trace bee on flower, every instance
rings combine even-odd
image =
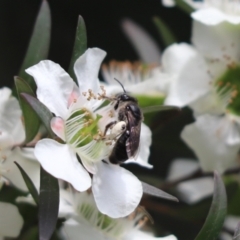
[[[35,78],[37,86],[37,96],[40,101],[48,107],[51,112],[55,115],[51,121],[51,128],[59,139],[43,139],[38,142],[35,147],[35,155],[43,168],[55,177],[71,183],[74,188],[79,191],[85,191],[91,187],[98,207],[101,212],[115,218],[125,216],[133,211],[139,203],[143,192],[141,182],[131,173],[118,165],[109,163],[108,158],[113,148],[116,139],[107,136],[112,133],[110,128],[104,137],[104,132],[107,124],[112,121],[116,120],[116,114],[114,114],[112,104],[101,107],[106,99],[105,88],[101,86],[98,78],[98,74],[101,63],[106,54],[103,50],[97,48],[88,49],[75,63],[74,69],[78,82],[78,86],[64,70],[57,64],[48,60],[43,61],[27,69],[26,72]],[[146,127],[141,131],[140,140],[140,144],[144,149],[148,149],[151,143],[151,131]],[[148,158],[149,150],[139,152],[138,158]]]

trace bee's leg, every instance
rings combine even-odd
[[[105,128],[103,136],[105,137],[108,130],[109,129],[114,125],[118,122],[117,121],[113,121],[109,123],[105,126]]]

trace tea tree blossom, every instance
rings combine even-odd
[[[37,187],[39,186],[39,170],[40,170],[38,162],[35,159],[32,149],[27,148],[23,148],[15,147],[23,142],[25,138],[25,134],[23,124],[21,119],[22,115],[20,107],[17,100],[11,96],[11,90],[5,87],[0,89],[0,163],[1,185],[4,181],[8,184],[12,184],[18,188],[22,190],[27,191],[26,185],[18,169],[14,163],[14,161],[18,162],[24,170],[28,173],[30,177]]]
[[[240,118],[238,94],[239,92],[239,61],[235,61],[230,58],[226,60],[225,56],[215,61],[205,59],[196,49],[189,45],[185,44],[175,44],[168,48],[163,55],[163,62],[165,62],[165,70],[175,72],[175,78],[171,85],[165,104],[171,104],[181,106],[189,105],[194,111],[196,122],[185,127],[182,133],[182,137],[187,144],[192,148],[199,159],[202,168],[206,171],[211,171],[215,169],[221,172],[237,165],[237,158],[240,145],[240,133],[239,129]],[[176,59],[180,60],[179,64],[182,68],[176,68]],[[183,52],[186,54],[181,58]]]
[[[118,165],[114,165],[108,162],[108,157],[112,150],[115,140],[110,138],[113,128],[104,137],[103,133],[107,124],[118,119],[112,104],[106,106],[101,108],[100,106],[105,99],[106,93],[105,88],[100,86],[98,78],[98,72],[102,61],[106,54],[105,52],[97,48],[93,48],[86,51],[76,62],[74,66],[74,70],[78,80],[78,87],[66,72],[57,64],[49,60],[43,61],[25,71],[33,76],[37,85],[37,97],[44,104],[55,114],[51,122],[51,126],[56,135],[60,138],[58,141],[51,139],[42,139],[36,145],[34,153],[44,169],[57,178],[67,181],[78,191],[84,191],[91,187],[98,207],[101,212],[115,218],[125,216],[129,214],[136,208],[140,201],[143,192],[141,182],[131,173]],[[147,136],[141,134],[140,139],[140,145],[144,148],[140,151],[137,160],[140,159],[140,163],[147,165],[147,161],[151,139],[149,138],[150,130],[143,127]],[[88,172],[93,174],[92,179]]]
[[[239,43],[240,33],[240,1],[222,0],[217,0],[219,1],[211,0],[196,1],[190,0],[186,0],[184,1],[197,10],[190,15],[193,19],[192,36],[192,42],[199,51],[205,56],[211,59],[216,59],[221,58],[224,54],[228,58],[235,60],[239,59],[240,49]],[[174,1],[170,0],[165,0],[162,2],[168,6],[174,6]]]
[[[143,227],[147,220],[147,216],[145,214],[143,210],[137,210],[129,216],[125,218],[113,219],[99,212],[95,203],[92,195],[85,192],[81,193],[74,192],[70,193],[62,189],[60,196],[61,195],[59,214],[64,217],[69,219],[63,224],[62,230],[62,234],[73,240],[79,239],[79,236],[87,240],[93,239],[97,239],[101,240],[108,239],[134,240],[141,239],[152,240],[156,239],[173,240],[177,240],[173,235],[161,238],[154,237],[152,233],[148,232],[144,232],[140,230],[142,226]]]
[[[141,97],[145,99],[149,99],[149,101],[153,102],[153,99],[161,103],[163,98],[165,97],[166,85],[169,81],[170,76],[162,71],[160,65],[153,64],[144,64],[140,62],[131,62],[127,61],[123,62],[117,61],[112,61],[107,64],[103,64],[102,69],[102,73],[103,77],[107,84],[104,85],[108,95],[112,95],[118,93],[122,91],[122,89],[118,82],[114,79],[120,80],[126,90],[130,93],[138,97],[141,104]]]

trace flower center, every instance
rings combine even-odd
[[[155,64],[147,65],[148,64],[143,64],[139,62],[131,62],[127,61],[123,62],[119,61],[111,61],[108,65],[103,63],[102,68],[102,73],[105,81],[111,84],[117,84],[114,78],[119,79],[123,85],[129,85],[139,83],[151,77],[152,77],[154,69],[157,67]]]
[[[103,214],[98,211],[97,207],[92,204],[87,203],[83,203],[79,206],[78,210],[80,214],[85,220],[91,224],[91,226],[96,228],[102,232],[104,234],[110,236],[114,239],[116,238],[118,239],[123,233],[124,227],[125,225],[123,220],[121,219],[113,219]]]
[[[228,111],[233,114],[239,116],[240,116],[240,98],[238,97],[240,90],[240,65],[234,65],[227,69],[227,70],[216,82],[216,90],[218,95]]]
[[[89,143],[94,139],[97,140],[97,136],[100,136],[101,134],[99,131],[98,126],[98,122],[101,117],[99,114],[94,120],[94,118],[90,112],[86,109],[81,109],[76,111],[67,119],[66,124],[66,130],[67,142],[68,142],[76,147],[81,147]]]

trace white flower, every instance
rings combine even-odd
[[[74,192],[70,195],[69,192],[63,190],[61,191],[60,210],[60,216],[69,218],[64,224],[62,230],[63,235],[67,236],[71,240],[79,239],[79,235],[83,239],[90,240],[94,239],[103,240],[119,239],[124,240],[146,239],[147,240],[161,239],[170,240],[177,240],[173,235],[163,238],[158,238],[154,237],[151,233],[142,232],[140,229],[143,224],[146,220],[146,217],[144,220],[144,212],[137,211],[128,217],[127,218],[113,219],[99,212],[97,208],[93,198],[91,194],[83,193],[78,193]]]
[[[193,19],[192,36],[192,42],[199,51],[205,56],[211,59],[216,59],[224,57],[229,58],[234,60],[239,59],[240,55],[240,47],[239,43],[240,33],[240,1],[224,0],[206,0],[200,1],[186,0],[184,1],[197,10],[190,15]],[[174,1],[170,0],[163,0],[167,6],[174,6]]]
[[[114,218],[126,216],[132,212],[138,205],[142,196],[143,191],[141,182],[131,173],[118,165],[114,165],[108,162],[108,157],[112,151],[113,145],[106,144],[107,139],[102,139],[102,133],[109,122],[118,120],[115,112],[111,104],[99,109],[99,107],[103,102],[101,95],[105,95],[105,89],[99,86],[98,73],[101,63],[106,54],[105,52],[97,48],[93,48],[86,51],[76,62],[74,66],[75,73],[77,77],[79,86],[78,88],[68,74],[57,64],[50,61],[42,61],[38,64],[26,70],[29,74],[33,76],[37,85],[37,97],[43,103],[56,115],[51,122],[51,126],[55,134],[65,143],[61,143],[51,139],[44,139],[39,141],[36,145],[35,150],[35,154],[44,169],[57,178],[64,180],[72,184],[75,189],[79,191],[84,191],[91,187],[98,207],[101,212]],[[149,147],[151,143],[151,134],[150,130],[144,127],[141,133],[140,146],[144,146],[140,151],[136,160],[146,166],[149,153]],[[92,180],[85,168],[93,175]],[[79,161],[76,154],[80,157],[81,163]]]
[[[18,210],[17,207],[12,204],[3,202],[0,202],[0,238],[3,237],[5,237],[14,238],[18,236],[22,228],[23,224],[23,219]]]
[[[23,126],[21,119],[22,115],[18,102],[15,98],[11,96],[11,90],[7,88],[2,88],[0,91],[0,165],[1,182],[9,182],[18,188],[24,191],[27,191],[27,188],[18,168],[14,163],[14,161],[18,162],[20,165],[27,173],[38,188],[39,184],[39,173],[40,168],[38,163],[32,153],[32,149],[25,148],[21,149],[17,147],[15,147],[23,142],[25,138],[25,134]]]
[[[167,49],[163,55],[163,60],[165,71],[170,71],[175,75],[175,79],[171,83],[169,93],[166,99],[166,104],[182,106],[190,105],[194,112],[196,118],[196,122],[190,125],[186,126],[182,133],[182,137],[187,144],[192,148],[199,159],[202,168],[206,171],[211,171],[215,169],[221,172],[237,164],[237,156],[240,145],[240,122],[239,99],[238,94],[240,91],[239,81],[240,75],[240,67],[239,62],[223,58],[213,61],[208,60],[201,55],[198,51],[191,46],[186,44],[174,44]],[[181,68],[176,68],[176,63],[180,64]]]

